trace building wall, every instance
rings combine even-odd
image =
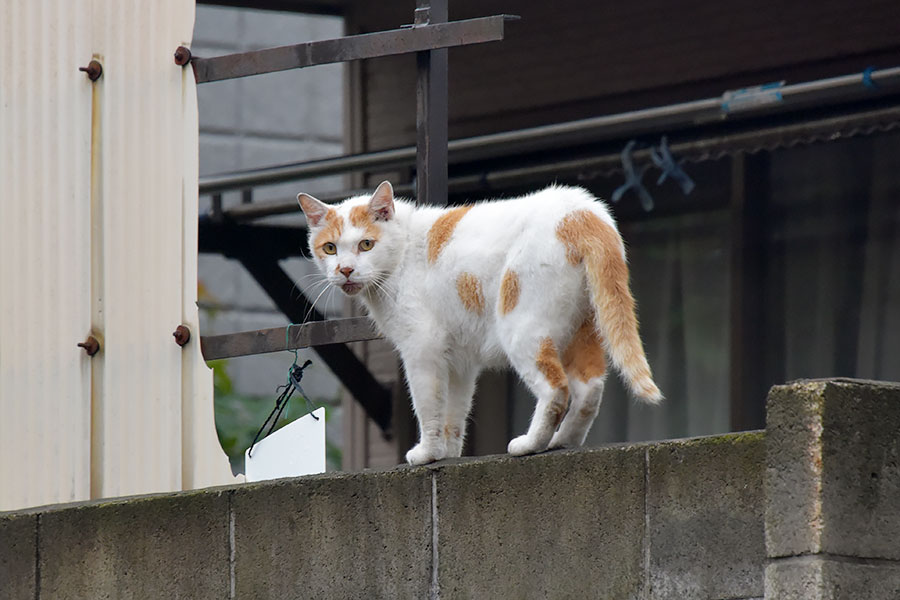
[[[202,360],[198,343],[176,346],[172,333],[179,324],[199,331],[196,303],[197,111],[193,76],[173,62],[174,49],[190,42],[194,0],[131,3],[97,0],[80,2],[4,3],[0,9],[0,52],[6,65],[0,75],[0,167],[3,195],[0,210],[0,450],[6,458],[0,467],[0,510],[57,502],[186,489],[233,481],[213,430],[212,374]],[[93,58],[103,64],[103,75],[92,83],[81,71]],[[78,345],[92,334],[100,349],[90,358]]]
[[[812,11],[805,2],[726,2],[646,0],[625,3],[576,0],[557,2],[502,0],[455,0],[449,4],[451,20],[502,13],[520,15],[522,20],[507,23],[504,41],[449,50],[451,138],[557,122],[718,95],[726,90],[784,79],[795,82],[861,70],[867,66],[893,66],[900,25],[894,0],[824,0]],[[415,143],[415,57],[397,56],[368,61],[362,68],[362,89],[366,99],[362,126],[365,149],[378,149]],[[412,21],[414,3],[408,0],[382,3],[354,2],[348,16],[348,28],[361,32],[395,28]]]

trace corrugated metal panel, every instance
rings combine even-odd
[[[231,480],[228,464],[215,436],[212,408],[212,378],[199,353],[196,300],[197,106],[191,73],[173,64],[173,49],[189,42],[193,26],[194,0],[123,2],[117,0],[13,2],[2,3],[0,62],[0,227],[0,454],[0,510],[68,500],[170,490]],[[102,351],[92,359],[74,345],[92,331],[102,342]],[[174,343],[172,331],[184,321],[191,327],[196,339],[183,350]],[[94,57],[103,64],[103,76],[93,84],[78,69]]]
[[[92,495],[105,496],[181,489],[181,379],[180,350],[170,335],[181,319],[181,170],[176,161],[180,152],[181,74],[171,55],[184,36],[178,35],[174,14],[190,21],[191,3],[183,0],[140,2],[95,1],[93,51],[104,65],[104,76],[97,82],[99,135],[95,140],[94,155],[102,166],[94,193],[99,199],[99,214],[93,215],[100,250],[94,252],[95,297],[93,301],[95,326],[103,332],[104,350],[95,360],[95,380]]]
[[[196,86],[192,70],[186,67],[183,71],[183,122],[181,128],[184,144],[181,159],[183,170],[183,241],[185,252],[182,264],[183,271],[182,320],[192,333],[193,342],[184,347],[182,392],[183,396],[182,424],[183,430],[182,459],[182,486],[186,489],[229,483],[234,481],[228,460],[219,443],[215,426],[212,370],[207,367],[200,350],[199,338],[200,330],[197,292],[198,272],[198,229],[199,121]]]
[[[91,84],[77,68],[90,60],[89,1],[60,0],[21,2],[6,0],[0,10],[0,224],[0,456],[0,510],[23,506],[83,499],[89,497],[90,443],[90,399],[89,360],[77,345],[90,331],[90,142]]]

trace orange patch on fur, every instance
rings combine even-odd
[[[451,428],[449,425],[445,425],[444,430],[444,437],[448,439],[452,437],[458,439],[461,437],[461,432],[459,428],[455,427]]]
[[[321,230],[316,234],[312,245],[316,253],[320,258],[324,258],[325,254],[321,249],[321,246],[328,242],[335,242],[340,238],[343,228],[343,218],[333,209],[329,209],[324,218],[325,224]]]
[[[364,229],[366,238],[377,242],[380,230],[374,221],[367,205],[354,206],[350,211],[349,216],[350,224],[355,227]]]
[[[570,343],[563,354],[562,361],[564,369],[569,375],[578,379],[582,382],[586,382],[593,378],[600,377],[606,373],[606,359],[602,339],[596,331],[593,312],[584,321],[573,337]]]
[[[500,289],[500,303],[499,310],[501,315],[507,314],[515,308],[518,302],[520,293],[520,284],[518,276],[516,272],[511,270],[506,270],[502,278]]]
[[[433,264],[437,259],[443,249],[449,241],[458,223],[472,207],[467,205],[452,209],[446,212],[439,217],[432,226],[428,233],[427,240],[427,258],[429,263]]]
[[[483,314],[485,302],[481,284],[477,277],[470,273],[461,273],[458,277],[456,282],[458,294],[463,304],[466,309],[479,315]]]
[[[568,380],[562,365],[556,348],[553,342],[550,338],[544,338],[541,342],[536,361],[537,366],[539,370],[545,377],[553,388],[558,389],[568,388]]]
[[[363,228],[369,225],[372,221],[370,213],[367,205],[360,205],[352,208],[349,213],[349,222],[355,227]]]
[[[583,209],[566,215],[560,222],[556,229],[556,236],[566,246],[567,259],[570,264],[577,265],[583,260],[585,252],[589,251],[589,246],[600,243],[604,252],[622,252],[621,240],[614,228],[590,210]]]
[[[541,342],[536,360],[537,367],[554,389],[559,390],[549,404],[548,408],[553,418],[554,427],[558,427],[562,420],[568,408],[569,397],[567,376],[560,361],[559,355],[554,343],[550,338],[544,338]]]

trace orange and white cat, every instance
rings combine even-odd
[[[354,197],[331,207],[304,193],[297,196],[309,225],[309,246],[315,263],[330,283],[363,303],[380,331],[395,345],[401,355],[418,422],[421,440],[405,456],[411,465],[460,456],[477,377],[482,369],[511,365],[538,400],[528,431],[508,443],[509,454],[521,455],[583,444],[598,411],[605,380],[607,354],[634,396],[655,404],[663,398],[653,380],[639,337],[623,244],[608,208],[582,188],[554,186],[523,197],[452,208],[422,207],[394,198],[391,185],[384,181],[371,196]]]

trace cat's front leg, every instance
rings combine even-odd
[[[420,440],[406,455],[407,463],[414,465],[421,465],[446,458],[448,450],[445,432],[446,416],[446,402],[448,391],[448,374],[446,361],[440,352],[424,351],[420,349],[415,352],[403,353],[403,360],[415,412],[419,426]]]

